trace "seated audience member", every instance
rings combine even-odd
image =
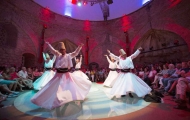
[[[43,73],[39,72],[38,68],[35,68],[33,72],[34,81],[39,78],[42,74]]]
[[[178,79],[178,82],[176,86],[176,95],[177,99],[176,101],[178,104],[173,108],[180,109],[185,109],[187,108],[186,99],[186,92],[189,91],[190,91],[190,72],[182,74],[181,75],[182,77]]]
[[[28,73],[27,75],[26,67],[22,67],[22,70],[19,71],[18,74],[21,79],[22,77],[23,82],[28,88],[32,89],[33,87],[33,81],[28,78]]]
[[[163,67],[159,66],[159,68],[160,72],[156,74],[154,80],[152,84],[155,84],[154,88],[158,88],[158,83],[162,85],[162,83],[160,82],[162,79],[167,77],[168,69],[165,64],[164,66],[163,64]],[[163,68],[163,69],[162,70],[162,68]]]
[[[138,76],[142,79],[144,79],[145,72],[144,71],[142,67],[141,66],[139,73],[138,71]]]
[[[174,74],[176,70],[174,65],[173,64],[169,64],[168,74],[167,72],[165,79],[164,77],[160,83],[162,84],[160,84],[160,88],[158,89],[161,89],[167,86],[168,80],[169,80],[174,77],[175,79],[177,77],[176,74]]]
[[[150,86],[151,86],[151,82],[153,81],[155,76],[157,73],[157,72],[153,66],[152,65],[151,69],[148,74],[147,78],[144,79],[145,82]]]
[[[15,91],[16,91],[17,86],[18,82],[16,81],[9,80],[10,78],[10,72],[9,68],[4,68],[4,70],[1,74],[0,79],[0,83],[1,85],[4,84],[8,85],[10,90]]]
[[[9,97],[17,97],[19,93],[19,92],[12,91],[6,86],[8,85],[2,84],[4,85],[0,84],[0,93],[4,96]],[[9,95],[7,96],[8,95],[3,95],[1,92],[3,92],[7,94]]]
[[[85,73],[88,77],[88,78],[92,77],[90,75],[90,73],[89,69],[86,69]]]
[[[104,77],[104,72],[101,68],[98,72],[98,77],[99,81],[103,81]]]
[[[10,78],[8,79],[17,81],[17,83],[21,92],[22,90],[23,92],[22,87],[24,87],[23,84],[23,82],[21,78],[19,78],[18,73],[17,74],[15,70],[17,70],[13,67],[11,67],[10,70]]]
[[[188,67],[187,62],[182,62],[181,66],[182,64],[182,68],[178,67],[176,67],[176,70],[174,74],[172,74],[173,78],[169,79],[166,87],[164,88],[165,92],[169,92],[167,91],[169,90],[171,86],[174,81],[179,80],[177,79],[181,77],[181,73],[182,74],[189,72],[189,68]]]
[[[27,68],[27,72],[28,76],[29,79],[34,80],[33,72],[31,68],[29,68],[31,67]]]

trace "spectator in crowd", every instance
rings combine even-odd
[[[19,71],[18,74],[21,79],[22,77],[23,82],[28,88],[33,89],[33,81],[30,79],[29,79],[26,69],[26,67],[22,67],[22,70]]]

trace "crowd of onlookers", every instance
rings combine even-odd
[[[173,96],[175,102],[179,104],[174,108],[185,109],[187,108],[186,101],[187,97],[186,96],[190,90],[190,61],[187,62],[165,63],[154,64],[140,65],[136,65],[134,69],[130,71],[132,72],[138,76],[148,84],[154,90],[160,91],[162,93],[166,96],[170,95]],[[43,74],[43,68],[29,68],[23,67],[19,69],[16,67],[9,67],[1,66],[0,69],[0,103],[8,97],[17,97],[19,93],[20,92],[26,89],[33,89],[33,82]],[[90,69],[81,68],[81,69],[89,78],[92,82],[98,82],[103,83],[107,77],[109,73],[109,68],[95,68],[90,70]],[[4,105],[0,104],[1,108]]]
[[[1,66],[0,69],[0,103],[5,100],[8,98],[16,97],[20,94],[19,93],[27,89],[33,89],[33,82],[43,74],[43,69],[39,69],[35,67],[36,68],[29,68],[23,67],[19,69],[13,66],[10,67],[6,66]],[[4,105],[0,104],[0,107],[4,107],[2,106]]]
[[[141,65],[136,65],[136,67],[132,70],[130,71],[132,72],[141,78],[145,82],[154,90],[161,92],[163,95],[168,96],[172,96],[172,100],[174,100],[177,104],[175,107],[175,108],[180,109],[186,109],[187,107],[187,101],[186,103],[187,96],[186,98],[187,95],[190,96],[190,61],[185,61],[183,62],[177,62],[175,63],[173,62],[155,64]],[[109,72],[109,69],[107,68],[103,68],[99,69],[95,69],[91,70],[87,69],[83,69],[83,72],[86,73],[92,82],[104,82]],[[189,100],[190,102],[190,97]]]

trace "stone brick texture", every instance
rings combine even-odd
[[[134,60],[136,64],[153,63],[161,61],[167,61],[179,58],[183,61],[186,61],[190,59],[189,51],[190,45],[190,13],[189,0],[154,0],[140,9],[128,15],[113,20],[103,21],[89,21],[90,28],[88,31],[84,29],[84,21],[74,19],[51,12],[47,19],[42,14],[43,8],[31,0],[1,0],[0,3],[0,65],[11,65],[22,66],[24,61],[26,66],[43,66],[43,63],[38,63],[38,59],[40,55],[40,49],[42,42],[41,36],[44,23],[48,26],[45,30],[45,34],[44,39],[54,45],[60,41],[64,41],[68,43],[65,47],[68,47],[67,52],[72,52],[80,42],[85,44],[81,52],[85,60],[86,44],[86,37],[89,36],[89,63],[94,62],[98,63],[100,67],[108,67],[108,63],[104,55],[107,54],[106,49],[111,50],[114,54],[119,55],[118,50],[122,48],[126,50],[127,45],[129,48],[129,53],[132,54],[138,47],[142,46],[144,50],[142,54]],[[23,61],[22,58],[24,54],[27,58],[26,54],[31,54],[33,57],[31,61],[27,59]],[[126,37],[124,31],[125,29],[128,34],[129,43],[126,43]],[[44,47],[44,51],[49,51],[46,45]],[[123,19],[127,19],[127,23],[123,23]],[[85,63],[83,63],[84,67]]]

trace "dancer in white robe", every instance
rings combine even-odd
[[[35,104],[44,108],[48,109],[52,109],[63,105],[69,102],[77,100],[84,100],[89,91],[91,87],[91,82],[82,77],[78,76],[76,76],[73,74],[69,73],[69,69],[74,66],[73,65],[72,62],[72,58],[76,57],[80,51],[83,45],[84,44],[80,44],[77,49],[73,52],[68,54],[66,53],[66,49],[64,43],[62,42],[59,43],[59,51],[55,50],[48,42],[46,42],[50,48],[53,54],[56,55],[56,60],[55,64],[56,72],[55,76],[51,79],[49,83],[48,83],[39,91],[32,97],[31,101]]]
[[[45,71],[42,76],[37,79],[33,84],[35,90],[40,90],[42,88],[54,77],[55,73],[52,69],[53,68],[53,64],[55,61],[56,57],[54,54],[54,56],[51,60],[49,55],[50,54],[46,53],[47,54],[43,53],[43,58],[45,62],[44,64],[45,70]]]
[[[139,97],[142,97],[150,93],[151,89],[143,80],[131,72],[131,69],[134,69],[133,61],[132,60],[137,57],[142,49],[143,48],[139,48],[135,53],[128,57],[127,56],[124,50],[122,49],[119,50],[120,54],[119,58],[118,56],[113,55],[108,49],[108,54],[109,52],[110,56],[114,58],[114,59],[119,61],[119,67],[121,70],[121,71],[118,76],[117,75],[116,81],[111,90],[110,93],[112,97],[117,96],[115,97],[120,97],[127,94],[128,92],[130,97],[133,97],[131,93],[137,93],[135,94]]]
[[[105,55],[107,59],[107,60],[109,63],[109,67],[110,71],[107,78],[106,79],[103,84],[103,85],[108,87],[112,87],[116,80],[117,75],[118,77],[118,72],[116,71],[117,67],[117,62],[119,61],[117,61],[112,58],[111,57],[111,61],[107,55]]]
[[[88,80],[89,80],[88,76],[81,71],[80,68],[81,70],[82,60],[82,55],[80,55],[80,59],[77,59],[75,56],[75,63],[76,61],[75,70],[72,74],[77,75],[75,76],[80,76],[87,79]]]

